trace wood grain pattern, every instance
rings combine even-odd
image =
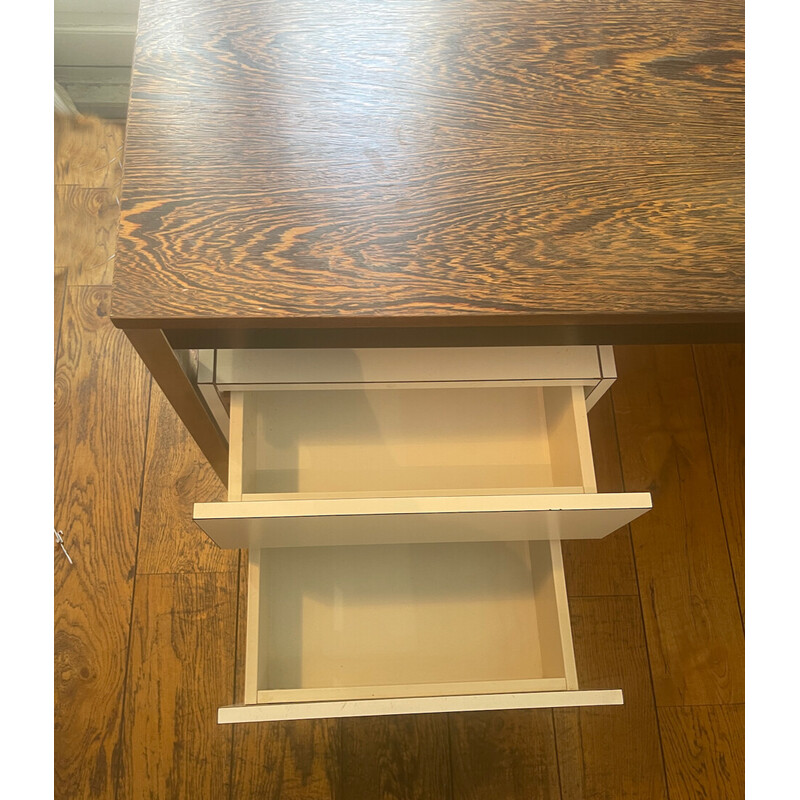
[[[660,708],[658,712],[664,751],[670,800],[738,800],[745,797],[745,767],[744,758],[745,742],[744,705],[725,705],[721,706],[678,707]]]
[[[453,800],[485,800],[524,798],[561,799],[552,710],[534,710],[457,713],[449,714],[450,745],[452,754]]]
[[[567,540],[561,541],[568,595],[573,596],[616,595],[634,595],[638,593],[631,544],[629,527],[625,527],[602,539],[589,541]],[[611,395],[607,392],[588,414],[592,451],[598,492],[624,492],[619,459],[619,454]]]
[[[227,496],[225,489],[156,383],[152,387],[148,430],[147,455],[144,476],[142,509],[137,574],[218,571],[238,572],[238,552],[219,549],[192,520],[192,503],[225,500]]]
[[[451,725],[354,720],[345,749],[326,727],[228,726],[234,740],[227,751],[219,743],[214,708],[230,698],[211,697],[211,683],[232,691],[233,663],[210,664],[211,656],[229,660],[235,625],[211,617],[230,614],[233,573],[171,576],[141,574],[136,580],[134,649],[128,639],[136,546],[136,525],[145,459],[145,431],[150,381],[137,356],[107,321],[108,293],[104,289],[64,287],[63,335],[56,366],[55,407],[56,449],[55,524],[63,528],[76,567],[55,559],[55,797],[262,797],[450,797],[460,792],[486,793],[494,782],[497,796],[540,796],[532,785],[539,754],[549,753],[548,732],[539,738],[523,712],[501,725],[487,714],[485,725],[463,714],[464,729]],[[736,663],[740,637],[729,626],[735,615],[735,590],[719,524],[699,503],[718,496],[738,581],[723,484],[742,481],[734,463],[721,467],[722,459],[735,457],[734,413],[715,398],[723,386],[736,386],[737,360],[693,348],[705,415],[703,436],[697,431],[697,388],[687,377],[692,368],[685,349],[617,349],[621,378],[614,390],[627,490],[648,488],[648,480],[668,488],[655,494],[656,508],[673,522],[647,534],[666,537],[670,545],[638,565],[655,580],[641,583],[645,605],[658,597],[658,625],[648,620],[648,636],[662,624],[670,647],[649,640],[651,667],[666,700],[680,692],[689,700],[725,692],[719,662]],[[558,755],[563,798],[664,797],[664,780],[658,778],[641,622],[636,622],[635,597],[571,599],[578,663],[584,685],[623,686],[626,706],[605,710],[610,718],[593,721],[592,710],[557,710]],[[741,797],[742,706],[659,708],[659,720],[671,798]],[[212,481],[193,476],[186,447],[178,457],[150,454],[191,494],[195,480],[210,488]],[[572,570],[570,582],[582,592],[628,590],[610,576],[592,574],[584,561]],[[634,386],[647,360],[657,353],[681,353],[681,370],[655,366],[642,397]],[[659,468],[645,476],[665,438],[682,474],[665,482]],[[122,741],[119,737],[127,652],[131,667]],[[169,553],[164,562],[191,570],[189,551]],[[168,413],[153,403],[153,429],[164,432]],[[71,164],[56,163],[56,175],[74,175],[74,185],[85,185]],[[209,583],[225,598],[206,615]],[[489,765],[479,742],[484,731],[486,751],[500,754],[500,765]],[[542,796],[552,788],[549,767],[540,783]],[[598,477],[602,474],[595,423],[592,419]],[[710,453],[716,487],[704,476]],[[245,604],[239,601],[239,654]],[[719,451],[716,435],[730,439],[728,450]],[[215,630],[226,637],[222,651],[213,640]],[[77,152],[83,145],[62,143],[62,151]],[[189,712],[161,713],[173,703]],[[652,415],[652,428],[633,431]],[[675,540],[675,528],[692,533]],[[690,490],[696,477],[703,493]],[[197,567],[212,566],[202,555]],[[238,733],[253,727],[252,739]]]
[[[248,608],[247,604],[249,583],[249,550],[239,550],[237,608],[236,649],[234,684],[234,704],[243,704],[245,696],[245,659],[247,636],[247,616]]]
[[[741,612],[744,617],[745,593],[744,500],[745,426],[745,357],[744,344],[694,346],[693,348],[716,482]]]
[[[233,776],[232,797],[237,799],[258,798],[262,800],[321,800],[339,797],[340,773],[339,720],[301,721],[266,723],[245,723],[234,727]]]
[[[62,316],[66,293],[66,269],[56,267],[54,271],[54,363],[57,356]]]
[[[223,484],[227,486],[228,464],[228,444],[213,418],[208,414],[195,384],[187,377],[175,352],[170,346],[161,330],[155,329],[127,330],[128,338],[150,371],[153,377],[178,413],[184,424]]]
[[[106,188],[88,188],[76,186],[55,186],[55,229],[54,234],[55,256],[55,267],[66,267],[68,283],[74,285],[111,284],[113,273],[119,215],[118,199],[114,191]]]
[[[667,797],[657,723],[639,602],[635,597],[574,598],[570,602],[576,660],[580,688],[622,688],[624,697],[624,706],[554,710],[563,800],[598,798],[654,800]]]
[[[236,609],[236,575],[231,573],[209,573],[189,575],[138,575],[134,603],[123,731],[121,769],[117,789],[118,798],[164,797],[188,797],[207,798],[228,796],[230,774],[231,730],[216,724],[216,708],[231,703]]]
[[[692,312],[720,319],[743,311],[743,9],[740,2],[632,2],[621,8],[584,0],[580,3],[459,0],[406,3],[330,2],[323,16],[310,0],[208,3],[144,0],[141,5],[126,150],[125,194],[113,313],[118,322],[245,319],[342,325],[358,319],[437,319],[444,324],[495,317],[528,323],[539,315],[603,316],[621,321]]]
[[[744,692],[744,651],[743,632],[691,348],[682,346],[624,347],[614,349],[620,378],[612,389],[626,491],[651,491],[654,510],[632,523],[631,529],[657,705],[689,705],[743,702]]]
[[[80,115],[72,116],[56,114],[54,121],[54,184],[64,186],[69,185],[87,188],[105,188],[114,190],[118,193],[121,184],[125,130],[125,124],[110,122],[93,117]]]
[[[55,378],[55,527],[62,529],[73,566],[64,558],[55,558],[55,728],[54,741],[56,798],[103,798],[111,796],[119,748],[119,735],[137,539],[149,375],[124,336],[108,320],[109,289],[69,287],[67,291]]]
[[[450,796],[452,784],[447,719],[445,713],[420,715],[350,718],[341,720],[341,799],[346,800],[413,800],[424,797],[438,798]]]

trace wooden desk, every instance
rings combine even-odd
[[[367,2],[142,0],[127,130],[122,214],[112,311],[223,480],[228,448],[180,365],[179,351],[191,348],[460,345],[709,341],[742,338],[744,322],[744,134],[743,5],[739,2],[645,2],[424,0]]]

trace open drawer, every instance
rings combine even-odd
[[[462,541],[600,538],[614,531],[652,507],[649,493],[597,494],[584,393],[581,386],[495,386],[490,384],[463,388],[421,388],[303,389],[233,392],[230,398],[230,473],[228,502],[195,504],[194,520],[222,548],[248,548]]]
[[[383,354],[386,362],[352,352],[330,356],[339,373],[325,360],[303,364],[275,351],[249,352],[226,382],[225,413],[229,415],[230,473],[228,502],[195,504],[194,520],[222,547],[250,550],[245,705],[219,709],[219,722],[622,703],[620,691],[580,691],[577,684],[561,556],[560,539],[601,538],[652,507],[648,493],[597,494],[587,418],[587,401],[612,380],[600,368],[587,375],[598,348],[544,348],[515,348],[506,363],[494,364],[479,352],[477,366],[461,351],[446,365],[442,353],[420,352],[417,365],[405,352]]]
[[[493,709],[622,704],[621,690],[578,690],[559,540],[527,542],[485,542],[255,549],[250,551],[244,705],[218,709],[218,722],[234,722]]]

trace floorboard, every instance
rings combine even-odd
[[[670,800],[739,800],[744,797],[744,705],[724,705],[718,706],[678,707],[660,708],[658,712],[663,740]]]
[[[563,800],[587,800],[600,797],[618,800],[661,800],[667,797],[661,748],[638,597],[596,597],[571,599],[570,608],[580,688],[623,689],[624,705],[554,710]]]
[[[123,727],[121,766],[117,788],[118,800],[145,798],[227,798],[229,787],[232,728],[216,724],[217,707],[231,704],[236,605],[236,576],[230,572],[168,575],[138,575],[136,581]]]
[[[55,268],[54,273],[54,363],[58,353],[58,348],[63,310],[66,293],[66,268]]]
[[[234,736],[232,800],[327,800],[339,797],[340,775],[340,724],[338,720],[303,720],[274,723],[248,723],[235,726]]]
[[[216,571],[237,572],[239,557],[238,550],[221,550],[192,520],[193,503],[226,499],[226,491],[158,386],[153,382],[151,396],[139,553],[137,572],[141,574]]]
[[[90,188],[69,185],[55,187],[54,259],[56,267],[66,268],[67,282],[71,285],[106,285],[111,283],[119,217],[119,206],[114,191],[107,188]]]
[[[54,184],[78,186],[88,188],[101,188],[118,189],[121,183],[125,126],[121,123],[113,123],[86,116],[69,116],[56,114],[54,126]]]
[[[416,715],[351,718],[341,720],[341,797],[346,800],[415,800],[419,798],[451,798],[452,783],[447,714],[425,714]]]
[[[631,528],[656,702],[658,706],[739,703],[744,701],[744,637],[696,375],[691,346],[635,346],[615,348],[619,379],[612,390],[626,491],[652,491],[654,509],[633,522]]]
[[[54,603],[55,709],[54,715],[55,793],[56,798],[103,798],[111,796],[119,739],[124,677],[128,644],[150,377],[122,332],[114,328],[108,319],[110,293],[107,288],[68,287],[55,378],[55,491],[54,506],[55,526],[62,530],[73,566],[56,550]]]
[[[552,711],[547,709],[494,711],[449,714],[452,759],[453,800],[523,800],[534,798],[558,800],[561,796]]]
[[[745,567],[744,534],[745,392],[745,356],[743,344],[694,345],[693,347],[706,424],[720,503],[741,611],[744,617],[745,595],[744,577]]]

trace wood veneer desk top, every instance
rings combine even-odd
[[[162,328],[177,347],[217,334],[221,343],[254,343],[242,331],[335,328],[558,328],[580,330],[658,330],[650,339],[679,341],[709,325],[734,336],[744,328],[744,14],[742,2],[687,0],[611,3],[586,0],[391,0],[318,2],[314,0],[142,0],[127,131],[122,221],[114,282],[113,318],[122,328]]]

